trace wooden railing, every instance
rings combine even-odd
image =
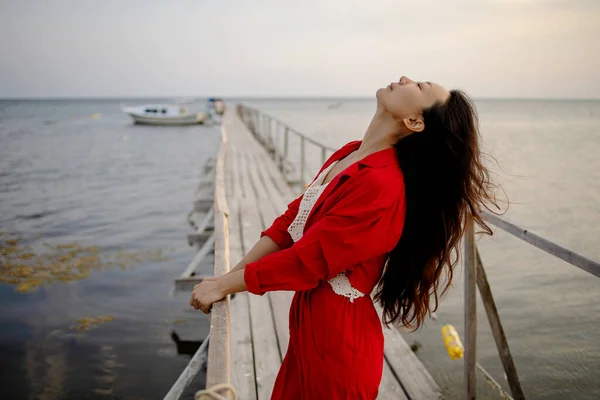
[[[230,384],[230,299],[228,295],[224,300],[214,303],[211,310],[210,339],[207,366],[206,388],[210,388],[218,384]],[[225,190],[224,164],[228,144],[227,140],[226,131],[222,128],[221,143],[215,166],[215,178],[214,229],[215,233],[214,264],[214,276],[222,276],[229,272],[230,268],[228,216],[229,212]]]
[[[210,315],[210,332],[200,347],[163,400],[176,400],[180,398],[186,388],[205,364],[207,369],[206,388],[212,388],[218,385],[230,384],[230,299],[228,295],[224,300],[214,303]],[[206,218],[214,217],[214,232],[209,238],[195,259],[202,259],[204,250],[214,242],[214,276],[221,276],[230,271],[228,218],[229,212],[225,190],[224,165],[228,144],[226,133],[222,128],[221,143],[215,164],[214,204],[207,214],[203,224],[207,223]],[[193,260],[180,279],[176,280],[176,284],[189,280],[196,283],[202,281],[191,274],[198,263]],[[207,395],[201,395],[200,400],[207,400],[215,398]],[[224,396],[229,399],[231,393],[227,392]],[[206,356],[206,349],[208,345],[208,356]]]
[[[464,374],[464,398],[469,400],[476,399],[476,368],[483,368],[476,361],[477,314],[476,303],[476,293],[478,288],[513,398],[521,400],[525,398],[491,290],[474,238],[474,227],[472,221],[467,221],[463,244],[464,280],[464,329],[465,335]],[[265,146],[290,184],[296,184],[303,189],[304,185],[311,180],[326,159],[335,149],[324,145],[300,133],[279,120],[250,107],[240,105],[237,110],[240,117],[259,142]],[[526,242],[595,276],[600,278],[600,263],[593,260],[519,226],[505,218],[488,212],[483,212],[488,222]],[[292,136],[297,139],[299,154],[298,159],[290,162],[292,148],[290,144]],[[320,164],[315,164],[315,159],[307,159],[307,143],[316,148]],[[486,379],[493,380],[484,369]],[[494,381],[501,392],[501,387]],[[293,170],[299,171],[296,176]]]
[[[293,186],[302,186],[312,179],[320,167],[336,149],[322,144],[290,127],[281,121],[251,108],[240,106],[237,113],[249,129],[272,156],[288,183]],[[314,159],[307,159],[307,154],[318,154],[318,162]],[[290,149],[300,149],[295,158],[291,153]]]

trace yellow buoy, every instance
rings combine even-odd
[[[458,359],[463,357],[464,352],[464,348],[462,344],[461,340],[456,330],[453,326],[449,324],[444,324],[441,330],[442,337],[449,356],[454,360]]]

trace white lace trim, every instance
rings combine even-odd
[[[288,228],[288,231],[295,243],[302,237],[306,221],[312,209],[328,184],[322,184],[328,172],[334,167],[336,163],[332,163],[327,169],[323,170],[315,180],[306,190],[300,204],[298,214]],[[352,286],[345,272],[342,272],[328,281],[331,286],[334,293],[346,297],[353,303],[355,299],[366,296]]]
[[[309,186],[306,190],[303,198],[300,204],[297,215],[288,228],[288,232],[291,236],[294,242],[298,241],[303,235],[305,224],[310,213],[316,202],[325,189],[327,185],[321,185],[319,186]]]
[[[345,272],[341,272],[336,276],[328,281],[331,286],[333,291],[337,294],[348,298],[352,303],[356,299],[366,295],[352,286]]]

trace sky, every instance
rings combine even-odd
[[[0,0],[0,98],[221,96],[226,97],[253,96],[302,97],[373,96],[376,90],[405,75],[416,80],[437,82],[451,89],[459,88],[478,98],[600,98],[600,0],[300,0],[251,0],[142,0]]]

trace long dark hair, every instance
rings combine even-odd
[[[482,207],[497,206],[493,192],[496,186],[491,183],[490,174],[484,164],[479,142],[478,121],[475,108],[467,96],[462,91],[451,91],[449,100],[423,111],[425,130],[410,135],[399,141],[395,146],[399,163],[404,175],[406,199],[406,214],[402,237],[390,254],[375,297],[383,306],[385,324],[399,322],[407,327],[412,326],[416,329],[422,325],[426,316],[437,309],[439,298],[449,287],[459,256],[459,246],[466,220],[470,217],[485,233],[492,234],[481,213]]]

